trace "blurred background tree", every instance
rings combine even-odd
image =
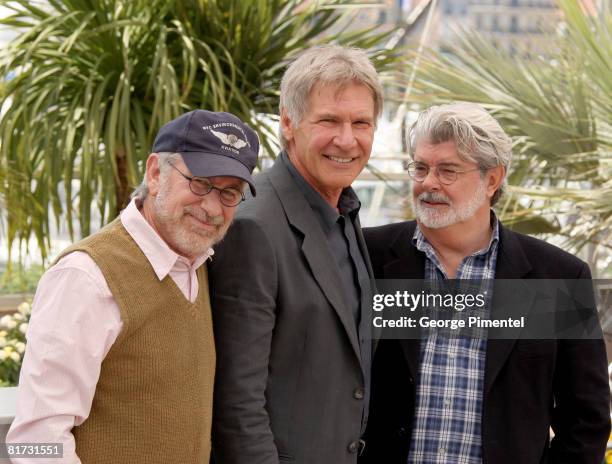
[[[460,100],[480,103],[492,112],[515,142],[514,151],[515,155],[509,176],[510,194],[503,198],[497,209],[504,221],[516,229],[529,233],[554,233],[563,235],[567,249],[578,250],[586,246],[589,254],[605,254],[610,258],[612,247],[612,16],[609,9],[596,16],[587,15],[576,0],[558,0],[564,19],[553,49],[545,56],[506,53],[481,35],[464,30],[450,50],[425,52],[411,60],[418,65],[413,83],[408,81],[409,72],[399,79],[400,87],[413,89],[406,100],[423,108],[434,104]]]
[[[0,169],[14,173],[0,177],[0,197],[4,198],[5,233],[9,250],[14,242],[26,245],[33,235],[45,261],[50,247],[50,226],[65,226],[73,239],[77,223],[81,236],[89,235],[93,205],[98,209],[101,225],[114,218],[129,201],[129,193],[142,177],[144,162],[159,127],[180,114],[195,108],[233,112],[258,130],[264,149],[272,155],[276,149],[269,119],[261,116],[277,113],[279,83],[286,64],[303,48],[325,41],[368,48],[378,70],[386,70],[399,60],[398,52],[379,47],[387,35],[372,28],[324,34],[350,11],[363,6],[346,0],[307,2],[290,0],[48,0],[48,5],[22,0],[0,0],[0,5],[12,10],[12,14],[0,22],[21,32],[0,54],[0,65],[5,79],[0,96]]]

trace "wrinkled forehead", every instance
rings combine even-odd
[[[449,140],[442,142],[433,142],[430,140],[419,140],[416,145],[414,150],[413,157],[414,161],[416,161],[431,165],[445,164],[462,165],[471,161],[461,156],[458,151],[457,146],[454,140]]]
[[[411,155],[415,161],[420,161],[419,156],[435,154],[439,156],[443,153],[447,163],[453,162],[462,165],[467,165],[478,164],[475,155],[477,147],[457,141],[454,135],[446,133],[443,137],[438,134],[435,137],[427,136],[418,139],[413,151]]]
[[[370,97],[367,101],[369,107],[370,108],[374,117],[376,110],[375,95],[374,91],[370,87],[363,83],[352,79],[347,79],[347,80],[336,82],[317,81],[312,87],[308,95],[308,106],[307,110],[313,110],[314,108],[310,107],[313,103],[314,98],[322,92],[328,92],[332,95],[334,100],[340,98],[344,91],[353,86],[357,88],[361,88],[367,91]]]

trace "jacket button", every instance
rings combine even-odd
[[[395,433],[397,438],[405,438],[407,435],[407,430],[403,427],[398,428]]]
[[[364,398],[365,394],[364,389],[360,387],[358,388],[356,388],[353,393],[353,397],[358,400],[362,400]]]
[[[349,444],[347,448],[349,453],[354,454],[358,452],[360,448],[360,444],[358,440],[357,440],[350,443]]]
[[[414,384],[414,380],[413,377],[409,377],[408,380],[409,384]]]

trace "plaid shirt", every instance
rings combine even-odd
[[[421,340],[420,361],[413,428],[408,464],[482,464],[481,425],[486,349],[487,345],[486,332],[477,337],[446,337],[443,330],[431,330],[426,339]],[[498,220],[492,212],[493,231],[489,246],[463,259],[457,271],[456,279],[493,280],[495,273],[499,236]],[[433,248],[425,238],[417,225],[413,239],[415,246],[426,254],[424,278],[433,281],[448,279]]]

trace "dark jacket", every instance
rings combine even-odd
[[[497,340],[488,340],[486,357],[482,427],[483,460],[485,464],[601,464],[610,430],[609,391],[604,340]],[[363,462],[369,464],[405,464],[410,444],[420,349],[419,340],[381,340],[378,344],[374,362],[372,399]],[[590,272],[586,263],[550,244],[500,227],[500,243],[495,279],[590,279]],[[413,246],[412,239],[416,223],[412,221],[364,230],[376,279],[423,279],[425,255]],[[514,295],[518,304],[528,304],[525,295]],[[549,427],[555,432],[555,438],[549,442]]]
[[[217,249],[209,271],[218,367],[215,389],[213,424],[213,451],[217,464],[356,464],[365,402],[364,387],[365,369],[362,364],[356,326],[351,308],[347,306],[339,270],[318,219],[281,159],[272,168],[256,177],[257,197],[247,201],[239,211],[226,237]],[[361,231],[357,224],[357,237],[367,267],[371,271]]]

